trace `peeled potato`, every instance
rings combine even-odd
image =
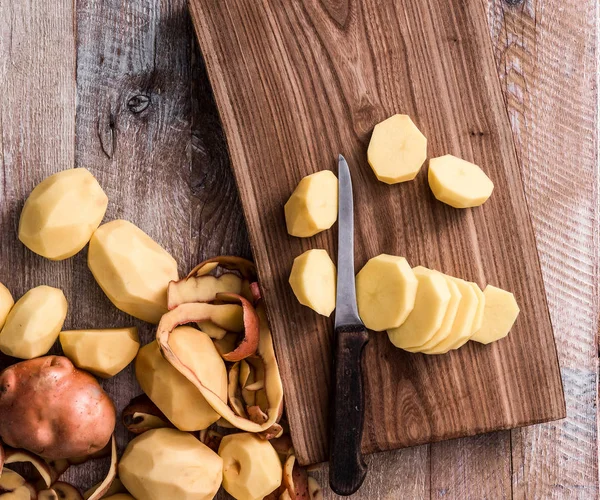
[[[332,171],[324,170],[307,176],[302,179],[284,207],[288,233],[293,236],[302,237],[310,237],[319,232],[330,228],[336,222],[338,207],[338,180]]]
[[[303,253],[294,260],[289,282],[295,295],[300,303],[314,310],[321,315],[328,316],[335,310],[336,296],[336,268],[326,250],[320,249],[313,249]]]
[[[435,273],[428,269],[420,266],[414,268],[413,271],[418,281],[418,285],[414,308],[405,321],[400,327],[388,330],[389,339],[397,348],[414,348],[424,344],[437,332],[442,325],[451,297],[448,285],[444,277],[439,273]]]
[[[396,114],[375,126],[367,151],[368,161],[375,174],[379,180],[388,184],[393,184],[411,180],[415,178],[427,157],[427,140],[415,125],[408,115]]]
[[[475,333],[480,330],[483,321],[483,317],[485,308],[485,296],[482,291],[478,284],[474,283],[470,283],[477,296],[478,300],[478,304],[476,313],[474,318],[472,327],[471,336]]]
[[[167,313],[167,287],[170,281],[178,280],[177,264],[171,255],[139,228],[130,222],[123,220],[115,220],[100,226],[94,233],[90,241],[88,256],[88,266],[102,290],[117,308],[135,317],[150,323],[158,323],[162,314]]]
[[[7,317],[14,304],[14,300],[9,290],[0,282],[0,331],[5,323]]]
[[[428,178],[430,187],[436,199],[456,208],[466,208],[480,206],[491,196],[494,186],[492,182],[479,166],[451,155],[446,155],[441,157],[431,159],[429,163],[429,169]]]
[[[357,275],[356,280],[356,289],[359,314],[366,327],[376,331],[381,331],[400,326],[413,309],[417,290],[418,281],[405,258],[382,254],[369,260]]]
[[[84,168],[78,168],[63,171],[50,176],[36,186],[24,204],[19,223],[19,239],[32,251],[51,260],[62,260],[72,256],[81,250],[87,243],[103,218],[108,204],[108,198],[92,174]]]
[[[454,283],[457,287],[461,295],[461,298],[451,330],[447,337],[434,346],[421,351],[427,354],[442,354],[447,352],[452,349],[457,349],[466,343],[471,338],[473,324],[479,303],[479,299],[472,286],[472,284],[461,279],[448,276],[445,277]]]
[[[431,271],[442,276],[446,281],[451,297],[441,325],[437,332],[424,344],[413,349],[406,349],[412,352],[424,352],[430,354],[429,350],[436,346],[441,342],[446,340],[451,335],[456,318],[462,299],[462,295],[456,283],[451,280],[450,277],[436,271]]]
[[[470,339],[485,344],[496,341],[507,336],[517,318],[520,310],[513,294],[488,284],[483,293],[485,297],[485,306],[482,325],[480,329]]]
[[[4,326],[0,334],[0,350],[8,355],[23,359],[30,359],[44,355],[48,352],[58,337],[66,317],[68,305],[62,290],[47,286],[39,286],[30,290],[18,300],[9,313]]]
[[[223,488],[237,500],[261,500],[281,486],[283,471],[281,462],[276,450],[268,440],[260,439],[257,435],[249,433],[229,434],[223,438],[219,447],[219,455],[223,460]]]
[[[132,326],[131,328],[124,328],[89,330],[78,330],[64,331],[60,333],[60,341],[64,354],[79,368],[90,372],[102,378],[109,378],[115,375],[125,368],[136,356],[140,345],[137,328]]]

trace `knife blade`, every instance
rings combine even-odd
[[[339,154],[338,163],[339,193],[338,198],[338,257],[334,347],[333,374],[330,409],[330,431],[329,480],[331,489],[339,495],[351,495],[359,489],[366,477],[367,469],[361,451],[364,414],[364,400],[361,361],[362,351],[368,340],[368,332],[359,317],[356,300],[354,262],[354,218],[352,185],[349,167],[344,157]]]

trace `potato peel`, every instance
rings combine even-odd
[[[260,336],[260,321],[254,306],[247,300],[239,294],[227,293],[218,293],[216,299],[228,302],[239,302],[242,307],[243,312],[244,332],[244,337],[235,349],[229,353],[222,354],[223,359],[232,362],[240,361],[256,353],[258,347]]]
[[[128,430],[135,434],[140,434],[154,428],[173,427],[162,411],[144,394],[143,394],[132,399],[128,405],[123,411],[122,416],[123,423]]]
[[[235,256],[218,256],[204,261],[197,265],[188,275],[188,277],[197,276],[202,276],[208,274],[219,266],[232,271],[238,271],[242,277],[248,280],[252,280],[256,279],[256,269],[254,263],[246,259]]]
[[[180,280],[169,282],[167,292],[168,302],[167,306],[170,311],[182,303],[207,302],[211,302],[215,300],[216,296],[219,292],[241,293],[242,287],[242,279],[234,273],[226,273],[217,278],[209,275],[195,276],[189,276]]]
[[[18,449],[6,449],[5,452],[4,464],[6,465],[14,463],[19,463],[28,462],[32,464],[42,479],[47,489],[51,486],[53,480],[51,467],[41,458],[27,451]]]
[[[56,493],[58,498],[61,500],[83,500],[83,497],[79,491],[79,490],[69,483],[59,481],[52,486],[52,490]]]
[[[282,483],[291,499],[298,500],[302,500],[310,498],[309,479],[306,469],[297,464],[295,454],[290,454],[284,463]]]
[[[323,500],[324,498],[323,492],[321,487],[319,483],[314,478],[309,476],[307,481],[309,497],[310,500]]]
[[[246,418],[246,413],[242,401],[239,397],[240,390],[239,386],[240,368],[240,363],[236,362],[230,369],[228,375],[228,399],[231,407],[238,416]]]
[[[110,467],[104,480],[100,484],[96,490],[88,497],[88,500],[98,500],[102,498],[106,493],[115,479],[117,475],[117,456],[116,439],[113,433],[111,440],[111,456]]]
[[[4,465],[5,457],[5,450],[2,444],[2,442],[0,442],[0,476]]]

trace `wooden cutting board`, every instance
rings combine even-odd
[[[324,169],[335,169],[338,152],[347,156],[355,185],[357,270],[370,258],[380,253],[404,255],[413,266],[423,265],[485,285],[489,283],[514,292],[522,312],[509,337],[487,347],[473,343],[444,356],[413,355],[393,347],[385,334],[372,334],[363,359],[367,405],[363,450],[368,453],[536,423],[565,417],[565,405],[556,351],[533,234],[509,123],[494,64],[482,0],[405,0],[401,1],[355,0],[190,0],[191,11],[227,137],[232,164],[242,200],[284,381],[287,411],[298,458],[304,464],[327,460],[327,412],[330,377],[332,322],[299,305],[287,284],[293,258],[309,248],[325,248],[336,257],[336,227],[307,240],[287,236],[283,205],[302,176]],[[479,209],[455,210],[436,201],[429,191],[425,166],[415,181],[389,186],[377,181],[366,161],[366,150],[374,124],[395,113],[408,113],[427,137],[430,157],[451,153],[481,165],[497,186],[491,199]]]

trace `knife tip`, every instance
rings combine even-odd
[[[338,154],[338,162],[345,161],[345,159],[342,154]]]

